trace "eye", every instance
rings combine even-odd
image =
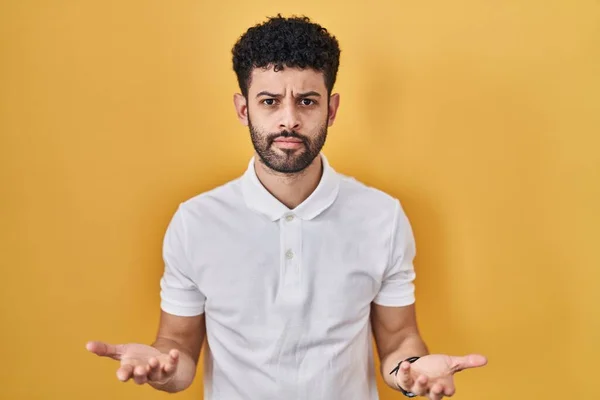
[[[262,103],[268,106],[270,106],[275,105],[276,101],[276,100],[272,98],[268,98],[263,100],[262,99]]]
[[[301,104],[305,106],[308,106],[316,104],[316,102],[314,100],[306,98],[305,98],[301,100]]]

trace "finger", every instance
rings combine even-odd
[[[135,366],[129,365],[122,365],[117,371],[117,377],[120,381],[125,382],[130,379],[133,373],[134,367]]]
[[[420,375],[416,380],[413,386],[410,391],[414,393],[419,396],[423,396],[427,394],[427,386],[428,380],[426,376],[422,375]]]
[[[86,344],[86,349],[91,352],[99,356],[109,357],[119,361],[121,357],[120,345],[113,345],[108,343],[97,341],[91,341]]]
[[[453,396],[455,392],[455,388],[452,386],[446,386],[444,390],[444,392],[445,396],[449,397]]]
[[[162,369],[165,374],[169,375],[173,373],[175,371],[176,367],[176,362],[169,360],[168,362],[163,365]]]
[[[148,380],[151,381],[156,381],[160,379],[161,377],[162,372],[161,365],[159,361],[156,357],[152,357],[149,361],[149,367]]]
[[[135,383],[139,385],[143,384],[147,382],[148,376],[149,366],[147,365],[139,365],[135,367],[134,372],[133,374]]]
[[[159,368],[160,364],[159,360],[155,357],[151,357],[148,362],[148,364],[150,367],[150,371],[157,371]]]
[[[174,349],[169,352],[169,356],[168,361],[164,364],[163,369],[163,370],[167,375],[172,374],[175,370],[179,361],[180,352]]]
[[[487,363],[487,359],[485,356],[478,354],[471,354],[466,356],[458,357],[452,357],[452,369],[453,373],[461,371],[468,368],[475,368],[485,366]]]
[[[411,387],[413,385],[413,381],[410,373],[411,369],[411,362],[405,361],[400,364],[396,377],[396,381],[399,386],[404,389]]]
[[[443,386],[439,384],[436,384],[431,388],[429,396],[431,400],[441,400],[443,396],[443,390],[444,390]]]

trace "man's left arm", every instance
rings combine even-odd
[[[403,392],[410,397],[414,394],[427,397],[431,400],[438,400],[445,396],[452,396],[455,391],[453,376],[456,372],[485,365],[487,361],[485,357],[476,354],[460,357],[438,354],[430,354],[426,345],[422,339],[417,326],[415,307],[414,280],[416,275],[413,264],[416,252],[414,237],[410,223],[399,202],[397,202],[391,232],[389,262],[383,275],[381,287],[371,305],[371,323],[378,353],[381,361],[381,370],[384,380],[390,387]]]
[[[416,255],[416,247],[415,240],[410,222],[399,201],[396,201],[390,234],[389,262],[384,272],[380,289],[372,303],[371,310],[371,323],[376,344],[381,363],[381,368],[384,380],[391,387],[398,390],[394,375],[389,374],[400,362],[410,357],[420,357],[428,354],[428,349],[421,337],[417,325],[415,307],[415,288],[414,281],[416,277],[413,261]]]
[[[396,384],[395,375],[390,373],[400,362],[410,357],[420,357],[429,354],[428,348],[421,337],[417,326],[415,308],[414,304],[401,307],[389,307],[380,305],[373,303],[371,310],[371,322],[376,345],[381,364],[381,371],[384,381],[391,387],[398,390],[398,385]]]
[[[429,354],[427,347],[421,338],[417,328],[414,304],[400,307],[389,307],[373,304],[371,313],[372,327],[381,364],[381,372],[386,383],[394,389],[408,392],[409,398],[413,395],[424,396],[431,400],[439,400],[446,396],[452,396],[455,392],[453,375],[462,370],[484,366],[488,362],[484,356],[477,354],[472,354],[464,356],[453,356],[442,354]],[[414,362],[404,361],[413,357],[419,357]]]

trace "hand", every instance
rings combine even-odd
[[[453,379],[453,375],[457,372],[470,368],[482,367],[487,364],[487,360],[484,356],[475,354],[459,357],[438,354],[422,356],[412,364],[407,361],[402,362],[396,376],[396,384],[403,389],[414,393],[420,396],[426,396],[431,400],[439,400],[446,396],[450,397],[455,393],[455,389]]]
[[[120,367],[117,371],[117,376],[120,381],[125,382],[132,378],[136,384],[165,385],[173,378],[177,369],[179,358],[179,351],[173,348],[168,354],[164,354],[154,347],[142,344],[125,344],[113,345],[101,342],[89,342],[86,346],[87,350],[99,356],[111,358],[120,361]]]

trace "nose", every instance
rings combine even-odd
[[[290,131],[295,130],[297,131],[300,127],[300,120],[299,113],[297,109],[294,104],[288,104],[284,106],[286,107],[282,107],[282,113],[280,122],[279,127],[280,129],[285,130],[283,129]]]

